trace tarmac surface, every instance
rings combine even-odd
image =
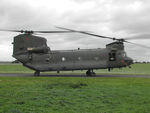
[[[33,73],[3,73],[5,74],[0,73],[0,77],[34,77]],[[144,78],[150,78],[150,75],[102,75],[99,74],[95,76],[98,77],[129,77]],[[43,74],[43,73],[39,76],[42,77],[85,77],[87,76],[83,74],[81,75],[77,74],[79,75],[72,75],[58,74]]]

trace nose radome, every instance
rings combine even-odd
[[[133,59],[129,57],[124,61],[129,65],[133,64]]]

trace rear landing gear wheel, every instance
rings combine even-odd
[[[40,71],[35,71],[34,76],[40,76]]]
[[[93,70],[89,69],[88,70],[86,73],[86,76],[95,77],[96,75],[95,71],[94,73]]]

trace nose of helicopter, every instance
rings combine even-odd
[[[125,62],[129,65],[133,64],[133,59],[129,57],[128,56],[125,60]]]

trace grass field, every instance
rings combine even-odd
[[[146,78],[107,78],[99,77],[101,78],[83,77],[74,78],[60,77],[0,77],[0,113],[149,113],[150,109],[150,79]],[[132,69],[125,68],[121,70],[115,68],[111,73],[106,70],[98,70],[95,72],[102,74],[116,74],[114,73],[121,74],[143,74],[150,75],[150,64],[133,64]],[[22,66],[17,64],[0,64],[0,73],[33,73],[33,71],[26,68]],[[85,73],[80,71],[72,72],[62,72],[62,74],[70,74]],[[56,72],[52,72],[51,74]]]
[[[0,77],[0,113],[149,113],[150,109],[150,79],[140,78],[85,78],[87,77],[79,78],[58,78],[38,77]]]
[[[93,70],[98,74],[130,74],[128,75],[137,74],[150,75],[150,64],[133,64],[131,67],[133,68],[127,68],[129,67],[120,69],[114,69],[110,72],[109,73],[107,69]],[[24,67],[20,64],[1,64],[0,67],[0,73],[32,73],[35,72],[31,70],[25,67]],[[75,72],[69,71],[62,71],[60,74],[83,74],[81,73],[85,74],[85,71],[73,71]],[[56,72],[47,72],[50,74],[54,74],[55,73],[56,75]]]

